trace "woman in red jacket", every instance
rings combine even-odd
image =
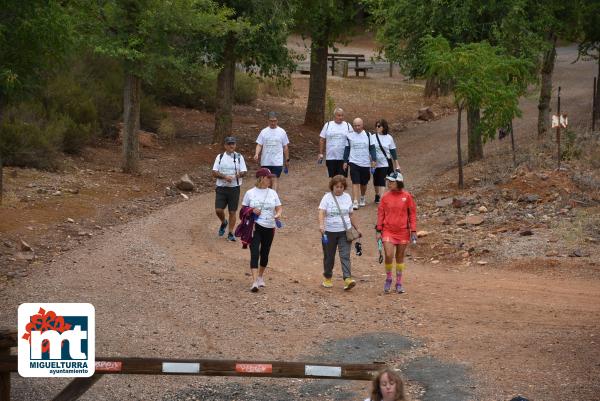
[[[404,261],[404,254],[409,241],[416,242],[416,205],[411,194],[404,190],[403,175],[398,172],[394,172],[386,177],[388,190],[383,197],[378,207],[377,224],[377,239],[383,242],[385,257],[386,280],[384,286],[384,293],[390,293],[392,283],[392,264],[395,256],[396,262],[396,293],[405,293],[402,284],[402,276],[405,268]]]

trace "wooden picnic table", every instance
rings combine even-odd
[[[372,67],[368,66],[360,66],[358,62],[366,62],[365,54],[352,54],[332,53],[328,53],[328,61],[331,61],[331,67],[332,76],[334,72],[335,61],[354,61],[354,66],[352,67],[355,71],[356,76],[358,77],[360,72],[363,72],[363,76],[367,77],[366,76],[367,70],[372,69]]]

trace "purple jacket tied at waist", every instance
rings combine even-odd
[[[249,243],[252,241],[254,224],[255,217],[253,212],[253,208],[247,206],[243,206],[240,210],[239,214],[240,222],[235,231],[235,236],[240,238],[242,244],[242,248],[247,248]]]

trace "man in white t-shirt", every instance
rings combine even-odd
[[[345,146],[347,145],[347,134],[353,131],[350,124],[344,121],[344,110],[337,107],[334,111],[334,120],[326,123],[323,127],[320,134],[319,147],[318,164],[322,163],[325,152],[326,165],[330,179],[336,175],[342,175],[347,177],[347,171],[343,167],[344,162],[343,158]]]
[[[239,153],[235,152],[236,146],[236,139],[231,136],[225,138],[224,142],[225,152],[218,155],[215,160],[213,167],[213,175],[216,179],[215,213],[221,222],[218,233],[219,236],[223,236],[228,225],[229,229],[227,239],[230,241],[235,241],[235,237],[233,233],[240,196],[240,188],[242,184],[242,177],[246,176],[247,168],[243,156]],[[225,217],[224,207],[228,207],[229,215],[229,221]]]
[[[269,126],[261,130],[256,142],[257,143],[254,158],[258,162],[260,156],[260,164],[261,168],[268,168],[275,176],[272,180],[272,189],[278,191],[278,181],[285,166],[286,175],[289,167],[289,151],[288,147],[289,141],[286,131],[278,126],[278,120],[276,112],[269,112],[268,117]]]
[[[356,117],[353,121],[353,131],[347,135],[347,143],[344,153],[344,169],[350,168],[350,175],[352,184],[353,208],[355,210],[366,205],[365,193],[371,176],[371,168],[374,168],[376,164],[376,153],[375,146],[371,140],[371,135],[364,130],[364,125],[363,120]]]

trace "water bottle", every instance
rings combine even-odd
[[[275,223],[277,228],[282,228],[283,226],[283,224],[280,219],[275,219]]]
[[[288,170],[288,169],[287,165],[284,169],[284,174],[286,174],[287,175],[289,171]]]
[[[323,158],[319,158],[317,162],[318,164],[322,164],[323,162]]]
[[[371,167],[373,168],[370,168],[371,175],[374,175],[375,172],[375,168]]]
[[[328,243],[328,237],[326,233],[325,232],[322,236],[322,243],[325,245],[329,244]]]

